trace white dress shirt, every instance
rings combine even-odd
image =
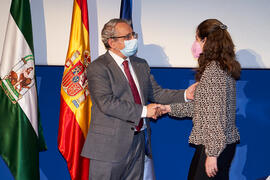
[[[129,58],[125,59],[124,59],[117,55],[111,51],[109,51],[109,53],[113,58],[122,71],[126,78],[127,78],[127,77],[124,71],[124,67],[122,63],[126,60],[129,62],[128,64],[129,66],[130,72],[135,82],[135,84],[137,88],[141,99],[142,99],[141,96],[140,88],[137,77],[134,71],[131,62],[130,64],[130,59]],[[146,118],[147,112],[147,107],[145,106],[143,106],[143,110],[141,115],[141,119],[142,118]],[[145,129],[146,128],[146,124],[145,119],[144,119],[144,123],[142,129],[141,127],[141,131]]]

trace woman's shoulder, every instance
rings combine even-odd
[[[219,62],[215,61],[211,61],[206,67],[204,73],[203,71],[202,79],[222,79],[226,78],[225,79],[230,77],[226,71],[222,70],[219,64]]]
[[[215,61],[211,61],[206,67],[204,73],[208,74],[213,76],[221,74],[219,75],[226,75],[227,73],[223,70],[221,68],[219,64],[219,62]]]
[[[205,71],[210,70],[219,70],[220,69],[219,62],[212,60],[214,61],[210,61],[207,65],[205,69]]]

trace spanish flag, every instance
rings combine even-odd
[[[87,0],[74,0],[72,20],[69,45],[64,70],[61,87],[61,94],[60,111],[58,135],[58,148],[61,153],[67,162],[67,164],[70,174],[72,180],[88,180],[89,174],[89,159],[80,156],[81,151],[88,131],[91,117],[91,109],[92,103],[89,94],[86,68],[91,61],[90,55],[89,38],[88,12],[87,5]]]

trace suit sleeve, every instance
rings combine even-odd
[[[146,63],[148,75],[150,79],[150,81],[148,89],[148,101],[157,103],[164,104],[178,103],[185,102],[184,95],[185,90],[180,90],[164,89],[160,86],[158,84],[155,80],[153,76],[153,75],[150,74],[150,69],[148,65]]]
[[[133,122],[136,126],[139,122],[142,111],[142,105],[139,105],[129,101],[123,100],[125,99],[120,99],[114,95],[112,90],[110,78],[106,66],[100,63],[93,63],[88,66],[88,72],[87,74],[90,93],[91,98],[94,100],[98,107],[104,114],[126,121]]]

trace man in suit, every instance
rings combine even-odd
[[[102,40],[105,46],[108,51],[99,57],[88,66],[87,73],[89,88],[92,101],[91,122],[88,134],[81,155],[90,159],[89,180],[143,180],[144,160],[146,153],[151,159],[151,150],[150,127],[149,118],[157,118],[158,114],[158,104],[150,104],[146,105],[148,101],[163,104],[185,101],[185,94],[189,100],[195,88],[193,85],[186,90],[176,90],[162,89],[156,82],[150,72],[150,68],[145,60],[134,56],[137,50],[137,34],[133,32],[131,27],[127,21],[119,19],[113,19],[104,25],[102,32]],[[145,133],[147,133],[148,140],[145,148]]]

